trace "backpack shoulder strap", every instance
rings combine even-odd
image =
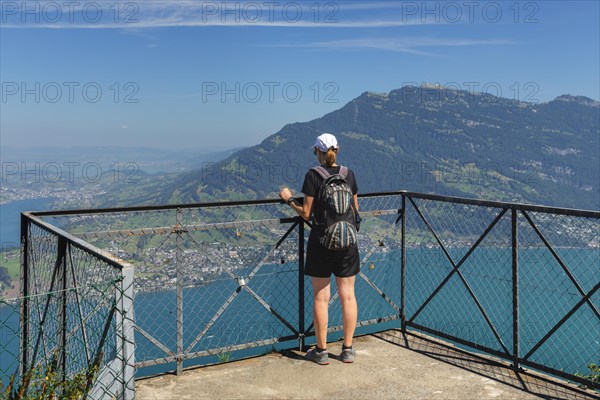
[[[311,169],[318,173],[324,180],[325,180],[332,175],[322,166],[318,166],[316,167],[312,167]],[[346,179],[348,174],[348,168],[344,166],[340,166],[340,169],[338,175],[342,176],[342,178]]]
[[[330,176],[330,174],[325,168],[321,166],[317,166],[310,169],[314,171],[318,174],[325,180]]]

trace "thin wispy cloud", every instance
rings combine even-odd
[[[435,24],[433,20],[424,22],[419,19],[408,20],[400,12],[384,13],[385,17],[370,17],[364,18],[360,10],[394,10],[399,6],[391,2],[322,3],[280,2],[219,2],[184,0],[171,1],[156,0],[140,2],[67,2],[69,3],[31,1],[3,3],[1,28],[14,29],[133,29],[187,27],[213,27],[217,26],[232,27],[313,28],[383,28]]]
[[[365,10],[384,9],[395,10],[400,9],[406,11],[406,14],[414,14],[414,10],[423,5],[423,3],[416,2],[412,1],[371,1],[373,2],[365,1],[354,1],[350,2],[336,3],[340,10]]]
[[[25,24],[4,24],[0,28],[11,29],[137,29],[160,28],[191,27],[260,27],[287,28],[375,28],[402,27],[414,25],[425,25],[420,22],[406,22],[386,20],[351,21],[335,23],[318,23],[307,21],[290,22],[282,21],[264,21],[252,22],[242,21],[238,22],[232,21],[218,21],[214,20],[205,22],[197,20],[179,20],[172,18],[168,19],[160,19],[150,20],[124,26],[111,23],[97,23],[93,24],[85,23],[43,23],[27,25]]]
[[[274,47],[291,47],[321,49],[334,50],[361,50],[368,49],[397,52],[404,52],[419,55],[436,56],[436,53],[420,50],[424,48],[457,47],[470,46],[485,46],[508,45],[515,43],[511,41],[494,39],[488,40],[456,39],[444,38],[412,37],[414,38],[369,38],[347,39],[314,42],[308,43],[289,43],[268,45]]]

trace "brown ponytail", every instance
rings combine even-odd
[[[333,148],[329,148],[327,152],[325,153],[325,157],[326,165],[330,167],[336,163],[337,150],[332,147]]]

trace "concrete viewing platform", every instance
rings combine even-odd
[[[412,332],[404,336],[400,331],[393,330],[355,338],[354,346],[358,355],[354,364],[345,364],[336,359],[341,349],[341,341],[328,344],[330,364],[324,367],[303,359],[304,353],[294,350],[206,367],[199,367],[187,370],[179,377],[170,374],[136,380],[137,400],[230,399],[458,399],[463,400],[504,399],[575,399],[579,400],[600,399],[599,392],[580,389],[576,385],[532,371],[524,371],[517,374],[510,368],[508,363],[483,355],[467,352],[440,340]]]

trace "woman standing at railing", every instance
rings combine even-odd
[[[296,201],[287,187],[281,190],[280,197],[293,208],[295,212],[307,221],[312,218],[312,227],[307,246],[307,253],[304,273],[311,277],[314,296],[314,325],[316,336],[316,347],[310,349],[305,355],[308,359],[322,365],[329,364],[327,345],[328,307],[330,299],[330,279],[332,272],[336,278],[336,284],[342,308],[344,338],[340,360],[347,363],[353,363],[356,354],[351,345],[357,321],[357,305],[354,288],[356,275],[360,269],[360,262],[356,234],[359,224],[357,192],[358,188],[354,174],[351,170],[336,163],[339,146],[334,135],[324,133],[317,138],[313,149],[320,166],[311,169],[306,173],[302,189],[304,200],[302,204]]]

